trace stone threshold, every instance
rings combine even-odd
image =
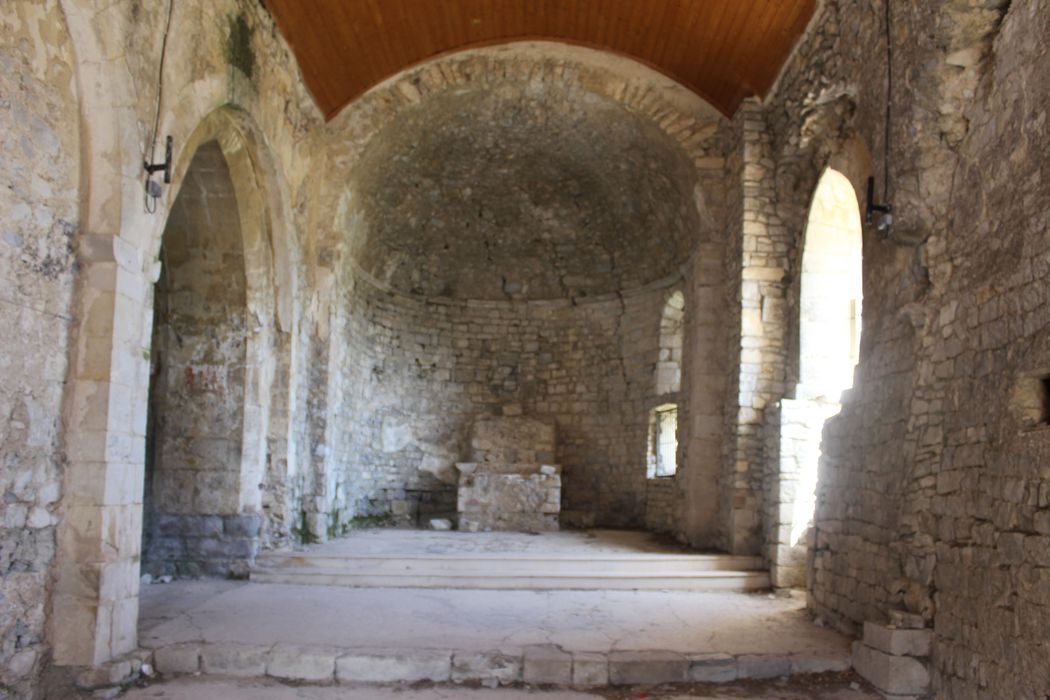
[[[343,649],[334,647],[285,644],[259,645],[227,642],[213,643],[183,642],[152,649],[155,669],[165,675],[199,674],[240,677],[269,677],[285,681],[328,685],[337,684],[433,682],[476,683],[489,687],[523,684],[585,689],[613,686],[695,682],[726,683],[738,680],[764,680],[795,675],[847,671],[850,667],[849,654],[741,654],[713,653],[690,655],[669,651],[567,652],[554,645],[527,646],[516,652],[488,652],[423,649]]]

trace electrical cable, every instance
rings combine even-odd
[[[169,34],[172,20],[174,0],[168,0],[168,4],[166,22],[162,40],[158,71],[157,92],[157,99],[153,129],[150,136],[150,156],[148,162],[152,163],[155,156],[155,149],[163,98],[163,75]],[[151,214],[156,211],[156,199],[151,196],[149,188],[150,174],[147,174],[147,183],[145,187],[144,203],[146,211]]]
[[[893,49],[891,28],[892,22],[891,0],[884,0],[885,4],[886,71],[886,108],[884,138],[884,182],[883,201],[889,202],[890,171],[889,166],[891,154],[892,99],[893,93]]]

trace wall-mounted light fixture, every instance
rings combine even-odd
[[[889,203],[879,204],[875,203],[875,177],[869,176],[867,183],[867,200],[865,216],[865,221],[868,225],[875,223],[875,215],[879,213],[879,219],[876,226],[876,230],[884,237],[888,237],[891,231],[893,222],[892,207]]]
[[[166,140],[165,155],[165,160],[161,163],[150,163],[144,160],[143,167],[147,174],[145,185],[145,190],[147,198],[147,207],[151,212],[155,210],[156,200],[162,195],[162,189],[159,183],[153,180],[153,175],[158,172],[163,172],[163,180],[165,184],[170,184],[171,179],[173,144],[173,138],[169,135]]]

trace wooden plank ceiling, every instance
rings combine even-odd
[[[556,40],[611,51],[646,63],[696,92],[728,116],[734,113],[744,97],[765,94],[814,11],[815,0],[265,0],[296,55],[305,80],[322,110],[330,118],[366,90],[404,69],[444,53],[483,45],[530,39]]]

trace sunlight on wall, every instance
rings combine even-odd
[[[818,185],[807,225],[802,264],[800,312],[800,381],[796,392],[797,399],[816,401],[815,412],[825,418],[838,412],[842,392],[852,387],[854,371],[859,355],[862,297],[862,226],[857,197],[850,181],[839,172],[828,168]],[[809,427],[811,433],[801,455],[790,542],[797,545],[810,527],[814,512],[823,420],[819,420]]]

